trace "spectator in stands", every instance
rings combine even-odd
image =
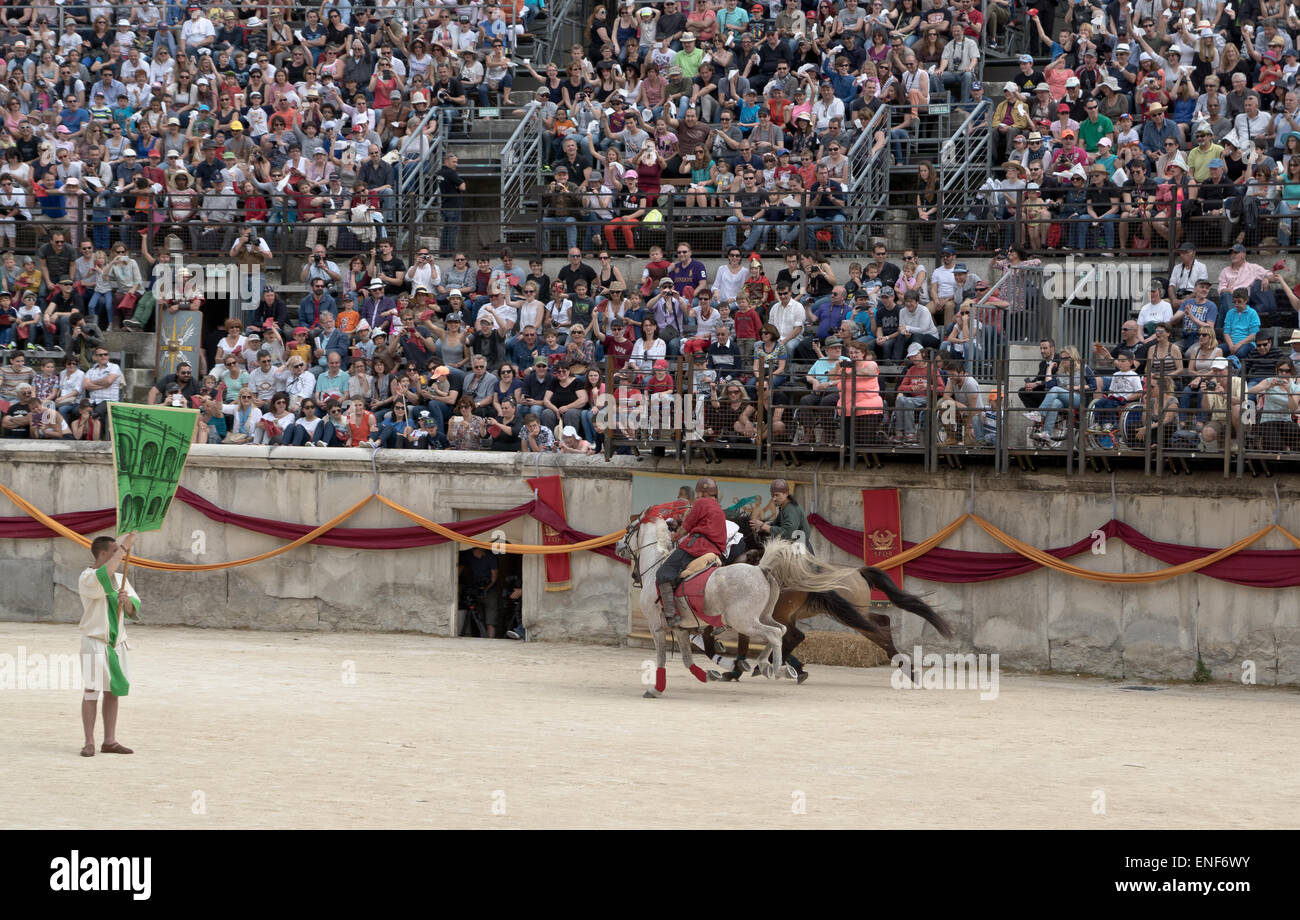
[[[1066,408],[1080,409],[1086,398],[1097,391],[1097,382],[1092,369],[1083,363],[1077,349],[1067,347],[1062,349],[1048,369],[1047,392],[1041,405],[1043,420],[1042,428],[1032,434],[1035,439],[1045,442],[1055,450],[1061,446],[1064,430],[1057,427],[1059,411]]]
[[[1300,427],[1294,419],[1300,412],[1300,383],[1297,379],[1295,362],[1289,358],[1279,360],[1273,375],[1254,384],[1249,389],[1249,393],[1256,396],[1259,406],[1256,416],[1256,426],[1260,447],[1272,451],[1300,451]],[[1300,340],[1300,333],[1295,334]]]
[[[1239,423],[1245,390],[1241,376],[1228,374],[1229,364],[1227,359],[1220,357],[1213,360],[1210,375],[1205,385],[1201,404],[1208,417],[1200,432],[1200,440],[1205,450],[1222,450],[1218,445],[1219,435],[1229,432],[1229,425],[1234,436]]]
[[[1171,270],[1168,288],[1168,296],[1171,303],[1180,303],[1194,293],[1196,282],[1202,279],[1208,279],[1208,273],[1205,264],[1197,259],[1195,246],[1190,243],[1183,243],[1179,250],[1179,261]]]
[[[942,364],[947,378],[944,388],[944,394],[938,405],[940,420],[955,416],[957,423],[956,439],[965,445],[975,445],[983,435],[983,413],[985,402],[978,384],[966,371],[962,362],[956,359],[949,359]]]
[[[108,404],[120,400],[122,384],[124,380],[122,369],[116,364],[111,362],[108,350],[101,346],[93,352],[95,363],[86,373],[83,383],[83,388],[91,404],[94,417],[102,423],[106,424]]]
[[[920,303],[920,293],[916,290],[908,290],[903,296],[903,301],[899,316],[899,323],[902,339],[909,345],[914,342],[919,342],[926,348],[936,348],[940,347],[939,332],[934,322],[933,315]]]
[[[1178,329],[1178,322],[1182,323],[1182,338],[1181,347],[1185,351],[1195,344],[1201,331],[1208,330],[1213,336],[1219,311],[1216,304],[1209,299],[1210,282],[1206,279],[1200,279],[1195,282],[1193,297],[1184,299],[1171,318],[1171,325]]]
[[[149,405],[163,404],[163,396],[176,395],[185,407],[189,407],[193,399],[199,392],[199,386],[192,373],[192,366],[186,362],[177,363],[175,373],[166,375],[158,379],[147,395],[146,402]]]
[[[1271,285],[1278,280],[1277,274],[1247,260],[1245,246],[1239,243],[1232,246],[1229,253],[1229,263],[1219,272],[1219,298],[1217,315],[1223,317],[1231,309],[1233,292],[1240,288],[1248,289],[1250,303],[1257,306],[1259,315],[1272,317],[1277,311]]]
[[[528,415],[525,421],[525,429],[520,438],[520,451],[525,452],[541,453],[546,452],[555,452],[555,440],[553,432],[550,428],[544,426],[537,415]]]
[[[931,392],[937,400],[943,393],[943,381],[938,368],[933,363],[933,352],[924,349],[919,342],[914,342],[907,348],[907,359],[911,363],[898,386],[898,394],[895,398],[895,417],[897,421],[896,435],[902,445],[916,445],[917,411],[930,406]]]
[[[541,196],[541,203],[543,210],[543,227],[560,226],[565,230],[567,247],[572,250],[577,248],[577,219],[582,207],[581,193],[578,186],[570,180],[569,168],[561,163],[554,168],[553,179]]]
[[[1232,292],[1232,308],[1226,312],[1223,323],[1223,341],[1220,347],[1224,355],[1230,357],[1235,356],[1238,362],[1237,366],[1244,362],[1256,348],[1255,341],[1260,329],[1260,318],[1255,309],[1249,306],[1250,291],[1245,288],[1238,288]]]
[[[1045,338],[1039,342],[1040,358],[1037,373],[1032,377],[1025,378],[1024,384],[1018,391],[1018,395],[1022,404],[1028,409],[1033,410],[1040,406],[1047,391],[1046,383],[1056,351],[1053,339]],[[1031,420],[1036,423],[1041,422],[1041,415]]]
[[[975,364],[983,355],[981,345],[983,324],[974,316],[974,300],[968,300],[963,303],[952,323],[944,331],[944,338],[940,345],[941,354],[951,355],[964,361],[968,371],[975,374]],[[910,353],[912,346],[917,342],[912,342],[908,347]]]

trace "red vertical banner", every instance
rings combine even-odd
[[[895,488],[866,489],[862,491],[864,525],[863,532],[863,560],[868,565],[879,568],[879,563],[902,552],[901,514],[899,491]],[[899,588],[903,588],[903,566],[885,570]],[[886,595],[873,587],[872,600],[887,600]]]
[[[539,500],[562,518],[566,520],[562,481],[561,476],[555,475],[525,480],[529,486],[535,490]],[[546,591],[563,591],[571,589],[570,554],[546,554],[545,561],[547,580]],[[542,543],[546,546],[565,545],[565,539],[560,533],[547,525],[542,524]]]

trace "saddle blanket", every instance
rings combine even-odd
[[[686,599],[697,622],[692,623],[684,616],[681,625],[685,629],[698,628],[708,624],[716,629],[725,627],[720,616],[709,615],[704,612],[705,601],[704,596],[708,581],[719,568],[716,556],[711,553],[699,558],[686,569],[686,577],[675,589],[674,596]],[[700,572],[697,563],[706,558],[712,559],[713,564],[705,563],[706,567]]]

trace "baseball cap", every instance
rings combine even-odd
[[[659,359],[654,362],[653,367],[654,370],[666,370],[670,367],[668,361],[664,359]]]
[[[431,377],[436,378],[447,377],[450,373],[449,367],[445,365],[440,365],[431,372]]]
[[[907,356],[912,357],[924,350],[922,344],[918,342],[912,342],[907,349]]]
[[[578,433],[572,425],[563,427],[562,434],[565,437],[578,437]]]

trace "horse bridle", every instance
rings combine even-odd
[[[630,526],[624,538],[627,542],[628,547],[632,554],[632,583],[634,587],[639,588],[643,587],[643,576],[651,573],[654,569],[663,564],[671,553],[667,554],[644,572],[641,572],[639,553],[643,547],[633,545],[633,540],[636,536],[645,519],[644,513],[638,517],[635,524]]]

